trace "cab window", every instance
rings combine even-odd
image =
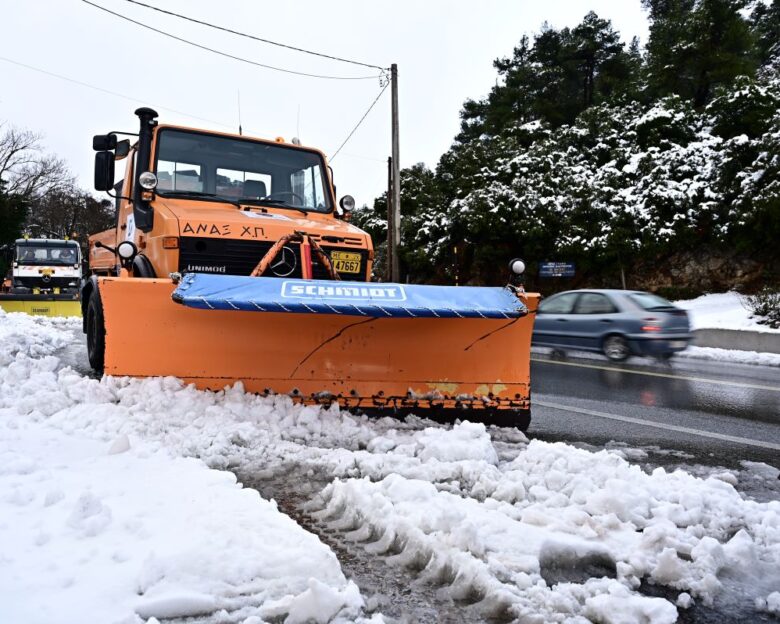
[[[183,162],[177,162],[160,160],[157,167],[158,189],[163,190],[190,191],[203,192],[203,182],[200,165]]]
[[[235,170],[222,168],[217,168],[216,173],[216,193],[221,196],[238,198],[245,197],[266,197],[272,193],[272,178],[270,175],[256,172]]]

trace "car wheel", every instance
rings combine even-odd
[[[611,335],[603,340],[602,350],[605,356],[612,361],[625,361],[630,355],[630,349],[627,341],[623,336],[615,335]]]
[[[661,353],[656,356],[659,360],[664,361],[668,361],[672,359],[675,355],[675,352],[663,352],[665,353]]]
[[[98,290],[94,289],[91,293],[86,312],[86,332],[88,357],[90,365],[97,373],[102,373],[104,369],[105,343],[105,330],[102,307]]]

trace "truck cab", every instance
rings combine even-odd
[[[264,258],[263,277],[369,280],[374,255],[370,236],[347,222],[354,203],[348,196],[337,205],[331,172],[321,151],[279,139],[268,140],[156,123],[157,113],[145,107],[136,111],[141,123],[136,144],[117,140],[116,133],[95,136],[92,146],[96,149],[95,186],[98,190],[114,191],[117,210],[116,228],[89,237],[89,269],[93,276],[118,275],[121,269],[115,247],[127,240],[136,247],[128,270],[133,277],[164,277],[192,272],[250,276]],[[117,184],[114,179],[114,162],[126,162],[124,178]],[[87,304],[92,286],[87,280],[82,300]],[[308,245],[325,253],[311,253]]]
[[[76,241],[65,239],[22,238],[16,240],[14,244],[0,247],[0,252],[4,254],[9,269],[0,282],[0,308],[8,312],[20,312],[36,315],[59,316],[78,316],[82,313],[79,299],[82,271],[82,261],[80,245]]]
[[[8,293],[18,295],[63,294],[78,295],[81,279],[81,251],[77,242],[71,240],[23,238],[16,240],[11,257],[11,267],[6,280]]]

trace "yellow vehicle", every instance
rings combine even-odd
[[[28,314],[51,316],[81,316],[81,306],[79,300],[82,273],[81,268],[81,253],[79,245],[73,240],[21,238],[15,241],[14,246],[4,249],[10,266],[8,273],[0,284],[0,307],[8,312],[24,312]]]
[[[115,133],[94,137],[96,189],[116,191],[117,228],[90,237],[89,261],[91,276],[85,283],[82,298],[90,364],[106,374],[141,376],[171,375],[215,391],[239,381],[250,392],[286,394],[298,401],[390,414],[414,413],[451,419],[455,416],[527,428],[530,413],[529,367],[532,318],[539,297],[518,287],[480,288],[369,283],[374,255],[371,237],[348,222],[354,200],[346,195],[337,205],[331,171],[322,152],[299,144],[158,124],[153,109],[137,109],[140,127],[136,144],[118,140]],[[127,162],[124,180],[114,185],[114,161]]]

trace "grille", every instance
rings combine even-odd
[[[22,277],[12,277],[13,281],[19,285],[28,288],[40,288],[47,289],[55,287],[66,287],[72,282],[76,282],[77,286],[80,282],[80,278],[76,277],[58,277],[52,276],[48,281],[44,280],[42,276],[38,277],[24,276]]]
[[[273,244],[271,241],[252,241],[191,237],[180,237],[179,272],[193,272],[235,275],[249,275]],[[368,252],[363,249],[356,249],[352,247],[334,247],[323,245],[323,249],[328,253],[335,250],[342,250],[361,254],[361,274],[343,274],[343,279],[365,279]],[[317,261],[315,254],[312,254],[312,274],[314,279],[329,279],[326,268]],[[301,278],[300,244],[292,243],[288,245],[296,252],[296,268],[288,277]],[[271,277],[275,276],[268,270],[265,275]]]

